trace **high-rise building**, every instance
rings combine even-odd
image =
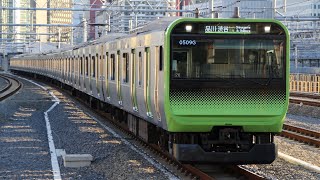
[[[273,0],[243,0],[239,1],[235,0],[215,0],[211,1],[199,0],[194,1],[188,1],[183,8],[185,10],[195,10],[197,7],[199,10],[199,17],[212,17],[214,13],[218,13],[220,18],[230,18],[234,16],[235,7],[239,7],[239,14],[241,18],[274,18],[273,4]],[[183,16],[188,17],[194,17],[196,14],[188,12],[183,14]]]
[[[299,18],[304,17],[316,17],[316,18],[320,17],[320,1],[318,0],[312,0],[308,1],[302,0],[296,1],[298,0],[287,0],[285,7],[283,2],[282,1],[278,2],[277,6],[282,16]],[[287,21],[283,22],[288,26],[289,29],[295,30],[299,30],[311,28],[317,28],[320,26],[320,22],[309,21],[305,21],[301,20],[303,21]]]
[[[0,34],[1,39],[15,39],[14,42],[27,42],[40,39],[41,42],[57,42],[59,29],[61,33],[61,42],[69,42],[71,33],[71,27],[52,27],[34,26],[34,24],[72,24],[72,11],[35,10],[11,10],[5,9],[0,11],[0,20],[1,24],[28,24],[25,26],[4,26],[0,27],[2,34]],[[7,0],[0,1],[0,6],[4,7],[19,8],[72,8],[72,0]],[[52,36],[44,35],[39,36],[33,35],[29,35],[35,33],[46,33],[57,34]]]
[[[86,16],[86,12],[82,11],[73,11],[72,18],[72,24],[76,26],[77,25],[82,25],[82,22],[85,16]],[[84,39],[83,32],[83,27],[74,27],[73,30],[73,42],[74,44],[78,44],[82,42],[83,42],[83,37]],[[73,7],[76,9],[85,8],[83,7],[88,8],[89,6],[90,1],[88,0],[73,0]],[[88,5],[88,6],[84,6],[84,5]]]
[[[164,12],[167,10],[172,10],[176,9],[176,0],[154,0],[150,1],[142,0],[129,1],[123,0],[117,0],[119,1],[105,2],[102,8],[108,7],[109,11],[103,11],[97,12],[97,19],[96,23],[101,24],[108,24],[112,32],[116,32],[127,33],[137,28],[142,26],[147,23],[161,17],[168,16],[176,16],[176,12]],[[100,27],[100,29],[105,29],[105,27]]]
[[[11,24],[13,23],[14,15],[12,10],[6,10],[0,9],[0,23],[3,24]],[[13,7],[13,1],[11,0],[1,0],[0,2],[0,6],[5,7]],[[3,32],[13,32],[13,27],[11,26],[0,26],[0,31]],[[8,39],[13,37],[13,35],[11,34],[0,34],[0,42],[1,42],[5,41],[1,39]]]
[[[89,24],[89,40],[94,39],[96,38],[95,34],[97,34],[98,26],[96,24],[96,15],[98,11],[94,10],[92,10],[88,13],[90,13],[89,18],[89,22],[88,20]],[[96,9],[98,9],[102,7],[103,3],[103,1],[99,0],[90,0],[90,7]]]
[[[48,10],[47,13],[47,24],[72,24],[72,11],[62,11]],[[70,38],[72,29],[72,27],[49,27],[48,32],[51,33],[58,34],[60,31],[61,35],[60,41],[63,42],[70,42]],[[72,8],[72,0],[48,0],[47,3],[47,8]],[[52,42],[59,42],[57,34],[56,36],[50,36],[49,41]]]

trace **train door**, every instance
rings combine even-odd
[[[136,104],[137,109],[134,109],[139,112],[140,115],[145,117],[147,112],[146,107],[146,105],[144,95],[144,85],[145,77],[144,79],[145,65],[144,67],[145,49],[143,48],[137,48],[136,60],[135,75],[135,90],[137,99]]]
[[[123,105],[122,101],[121,88],[121,64],[122,66],[121,60],[121,56],[120,51],[117,51],[116,64],[116,76],[117,90],[117,94],[118,104],[122,106]]]
[[[150,72],[151,72],[150,68],[151,60],[151,54],[149,46],[148,48],[145,48],[145,52],[144,65],[145,69],[144,72],[144,96],[146,111],[147,116],[151,118],[153,118],[151,107],[150,98],[150,88],[151,90],[150,82],[151,76]]]
[[[154,85],[154,94],[153,99],[154,103],[155,117],[157,120],[161,121],[160,105],[159,98],[160,97],[162,97],[158,95],[160,94],[159,90],[161,86],[160,87],[161,79],[160,81],[161,73],[161,72],[163,68],[163,47],[161,46],[157,46],[156,49],[154,65],[155,70]]]
[[[104,91],[105,77],[105,58],[104,49],[104,45],[100,45],[99,48],[100,55],[98,56],[100,56],[99,63],[99,67],[98,65],[100,77],[99,78],[99,85],[100,99],[104,101],[105,101]]]
[[[89,94],[91,93],[90,86],[90,78],[91,74],[90,69],[91,55],[89,51],[90,50],[88,46],[86,49],[85,47],[85,51],[84,58],[85,56],[84,63],[84,70],[85,68],[84,81],[85,91]]]
[[[84,48],[81,53],[80,61],[81,59],[80,65],[81,67],[80,68],[81,72],[80,77],[80,82],[81,90],[84,91],[85,91],[85,83],[86,69],[86,65],[85,61],[86,63],[85,59],[86,59]]]
[[[91,46],[90,49],[91,58],[90,67],[90,73],[91,71],[90,78],[90,92],[94,97],[98,98],[97,85],[98,75],[97,70],[98,56],[98,52],[96,48],[96,46]]]
[[[130,67],[130,91],[131,99],[132,103],[133,111],[138,112],[137,98],[136,95],[136,73],[135,75],[136,71],[137,64],[136,59],[136,53],[134,49],[131,50]]]
[[[118,105],[117,82],[116,83],[117,79],[116,75],[117,75],[116,69],[117,71],[116,63],[117,65],[117,60],[118,56],[116,51],[111,51],[109,55],[109,78],[108,85],[109,95],[108,100],[110,100],[112,104],[117,105]]]
[[[102,85],[102,75],[103,67],[102,54],[103,56],[102,51],[102,45],[97,45],[96,48],[96,60],[97,58],[96,67],[97,72],[96,81],[96,86],[98,97],[99,99],[104,100],[103,96]]]
[[[130,97],[131,97],[130,87],[129,82],[130,84],[130,50],[126,49],[123,53],[122,51],[121,62],[121,98],[123,105],[125,109],[132,109]]]
[[[109,85],[109,80],[110,74],[109,76],[110,69],[109,71],[110,64],[109,66],[110,61],[109,54],[107,51],[104,55],[105,56],[104,63],[104,76],[105,76],[103,85],[103,89],[105,100],[105,101],[109,101],[110,100]],[[106,46],[104,48],[106,51]]]

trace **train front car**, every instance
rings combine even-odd
[[[281,131],[285,115],[288,107],[289,83],[288,79],[289,73],[289,36],[286,27],[277,21],[271,20],[229,19],[181,19],[172,23],[168,28],[166,34],[166,56],[165,69],[167,69],[165,81],[165,104],[166,118],[170,134],[169,141],[169,149],[178,160],[186,162],[214,162],[239,164],[262,163],[271,163],[277,157],[277,148],[273,141],[274,134]]]

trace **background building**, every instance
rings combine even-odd
[[[47,24],[72,24],[72,11],[58,11],[51,10],[47,11]],[[58,36],[51,36],[49,39],[50,42],[60,42],[58,41],[65,42],[70,42],[71,39],[72,27],[49,27],[49,33],[51,33],[58,34],[60,30],[61,36],[60,40],[58,40]],[[47,7],[50,8],[71,8],[73,7],[72,2],[72,0],[48,0],[47,3]]]
[[[274,1],[272,0],[240,0],[242,1],[234,0],[215,0],[211,1],[197,0],[195,1],[187,0],[182,8],[182,9],[187,10],[193,10],[197,7],[199,9],[200,13],[199,12],[200,17],[213,17],[214,13],[218,13],[220,18],[229,18],[233,17],[234,13],[234,8],[239,6],[240,14],[240,18],[274,18],[274,13],[273,9]],[[194,17],[196,14],[189,12],[187,13],[183,13],[183,16],[188,17]]]
[[[3,24],[11,24],[13,23],[14,15],[12,10],[4,10],[0,9],[0,23]],[[1,0],[0,2],[0,6],[7,7],[13,7],[13,1],[11,0]],[[5,26],[0,26],[0,31],[3,32],[13,32],[13,27]],[[7,39],[12,38],[13,35],[11,34],[0,34],[0,42],[1,42],[5,41],[1,39]]]
[[[97,18],[96,23],[99,24],[107,24],[110,26],[111,32],[116,32],[127,33],[136,29],[144,25],[149,22],[164,16],[176,16],[176,12],[165,12],[165,10],[172,10],[176,9],[176,1],[172,0],[154,0],[150,1],[142,0],[131,1],[123,0],[119,0],[117,1],[105,2],[101,8],[109,7],[109,11],[101,11],[96,13]],[[100,27],[101,31],[104,31],[105,27]]]

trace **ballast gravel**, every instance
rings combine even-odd
[[[289,103],[288,114],[291,115],[303,116],[307,117],[314,118],[316,119],[320,117],[320,107],[311,106],[305,105],[295,104],[291,103],[290,105]],[[308,118],[304,118],[306,119],[299,120],[302,121],[309,121]],[[310,121],[313,122],[312,118]],[[319,121],[318,122],[319,124]]]
[[[50,119],[52,123],[51,127],[54,134],[54,138],[57,139],[56,148],[65,150],[67,154],[90,154],[95,158],[89,167],[75,168],[67,168],[63,166],[62,158],[59,158],[62,179],[72,179],[76,178],[83,179],[168,179],[168,177],[152,164],[148,162],[141,156],[128,147],[122,140],[106,130],[98,123],[82,110],[73,102],[57,91],[52,90],[57,97],[61,100],[60,104],[54,110],[49,113]],[[130,140],[127,136],[123,138]]]
[[[290,104],[289,107],[288,113],[286,117],[285,123],[286,123],[300,127],[301,127],[320,132],[320,107],[315,107],[304,105],[301,106],[296,104]]]
[[[49,150],[48,145],[44,118],[43,113],[45,111],[50,107],[52,103],[49,95],[41,89],[28,82],[22,80],[23,88],[15,95],[4,101],[0,102],[0,179],[52,179],[52,175]]]
[[[90,166],[78,168],[70,168],[64,167],[63,160],[61,156],[58,159],[62,179],[169,179],[169,176],[177,178],[169,172],[160,164],[156,164],[164,169],[161,170],[128,147],[119,137],[116,137],[106,130],[71,101],[63,95],[54,90],[51,91],[62,101],[49,114],[49,120],[51,124],[52,133],[56,149],[64,149],[67,154],[91,154],[94,158]],[[0,179],[53,179],[53,175],[47,138],[47,134],[44,116],[44,112],[53,105],[52,98],[46,91],[26,81],[22,80],[24,85],[22,90],[16,95],[5,101],[0,103]],[[124,138],[130,141],[129,137]]]
[[[306,169],[306,168],[286,162],[285,160],[278,158],[271,164],[267,165],[245,165],[244,167],[265,177],[268,179],[297,179],[316,180],[320,179],[320,174]],[[309,145],[285,138],[276,136],[275,138],[275,142],[278,146],[278,150],[283,153],[306,162],[311,164],[320,167],[320,160],[319,156],[320,152],[320,149]],[[318,114],[320,115],[320,108],[303,105],[290,104],[287,116],[286,115],[285,123],[312,130],[319,132],[320,130],[320,120]]]

